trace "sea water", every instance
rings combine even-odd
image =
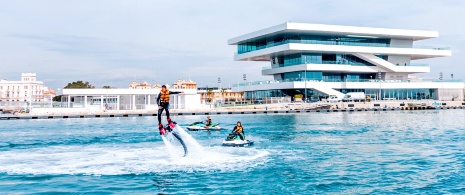
[[[227,130],[187,132],[182,128],[175,129],[189,147],[188,157],[179,157],[182,150],[171,137],[163,138],[158,134],[155,117],[123,118],[17,120],[0,120],[0,193],[46,194],[55,192],[149,194],[157,193],[266,194],[296,194],[323,193],[358,194],[362,193],[381,194],[395,193],[410,194],[464,194],[465,187],[465,110],[425,111],[285,114],[253,115],[224,115],[212,116],[214,122],[218,122]],[[239,148],[222,147],[221,143],[238,121],[242,121],[247,138],[255,142],[253,147]],[[196,121],[204,120],[205,116],[175,116],[174,120],[182,127]]]

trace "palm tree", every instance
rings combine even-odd
[[[213,89],[212,88],[208,88],[207,86],[207,98],[208,102],[211,102],[213,98],[211,97],[213,93]]]

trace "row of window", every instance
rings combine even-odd
[[[255,40],[243,42],[238,44],[238,52],[239,54],[257,50],[275,46],[290,43],[318,44],[331,45],[339,45],[360,46],[383,47],[390,47],[390,39],[386,39],[363,37],[353,37],[335,36],[313,35],[287,33],[279,35],[271,36]]]
[[[335,73],[327,72],[299,71],[295,71],[297,72],[292,72],[282,73],[281,75],[284,81],[285,80],[317,80],[329,82],[351,81],[356,81],[372,79],[376,79],[376,73],[357,73],[359,74],[351,73]]]
[[[376,89],[335,89],[345,94],[349,92],[364,92],[368,96],[374,99],[395,99],[399,100],[418,99],[435,99],[434,89],[380,89],[382,90]],[[277,89],[275,90],[267,90],[253,91],[245,92],[244,98],[248,99],[252,98],[262,98],[279,97],[294,96],[298,94],[304,94],[307,90],[307,97],[315,96],[316,95],[322,98],[326,98],[327,95],[318,92],[311,89]]]
[[[368,62],[353,55],[347,54],[335,54],[313,53],[299,53],[297,54],[293,54],[278,56],[270,58],[271,64],[274,65],[279,65],[279,67],[289,66],[301,64],[309,64],[307,63],[316,64],[339,64],[357,66],[375,66]],[[377,57],[387,60],[387,56],[381,55]]]

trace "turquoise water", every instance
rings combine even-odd
[[[405,194],[435,194],[440,193],[465,194],[465,110],[444,110],[440,111],[417,111],[289,114],[257,115],[221,115],[211,117],[229,130],[209,132],[188,132],[201,146],[191,149],[187,158],[178,157],[169,151],[155,129],[156,117],[40,120],[16,120],[0,121],[0,193],[46,194],[56,192],[147,194],[159,193],[174,194],[210,193],[215,194],[301,194],[305,193],[376,194],[400,193]],[[237,120],[242,121],[248,138],[255,141],[255,146],[248,148],[221,148],[221,143]],[[205,116],[175,116],[175,120],[182,126],[205,118]]]

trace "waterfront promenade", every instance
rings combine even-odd
[[[373,111],[388,111],[411,110],[442,109],[465,109],[465,102],[459,101],[443,101],[419,100],[413,101],[386,101],[364,102],[348,102],[328,103],[324,102],[306,103],[289,103],[267,104],[261,104],[223,107],[196,109],[173,109],[169,111],[173,116],[186,115],[213,115],[236,114],[255,114],[282,113],[329,112],[350,112]],[[28,113],[20,113],[10,114],[6,113],[0,114],[0,119],[6,120],[11,119],[42,119],[65,118],[82,118],[115,117],[130,117],[153,116],[157,116],[157,110],[153,109],[143,110],[90,110],[83,108],[33,108],[32,112]]]

